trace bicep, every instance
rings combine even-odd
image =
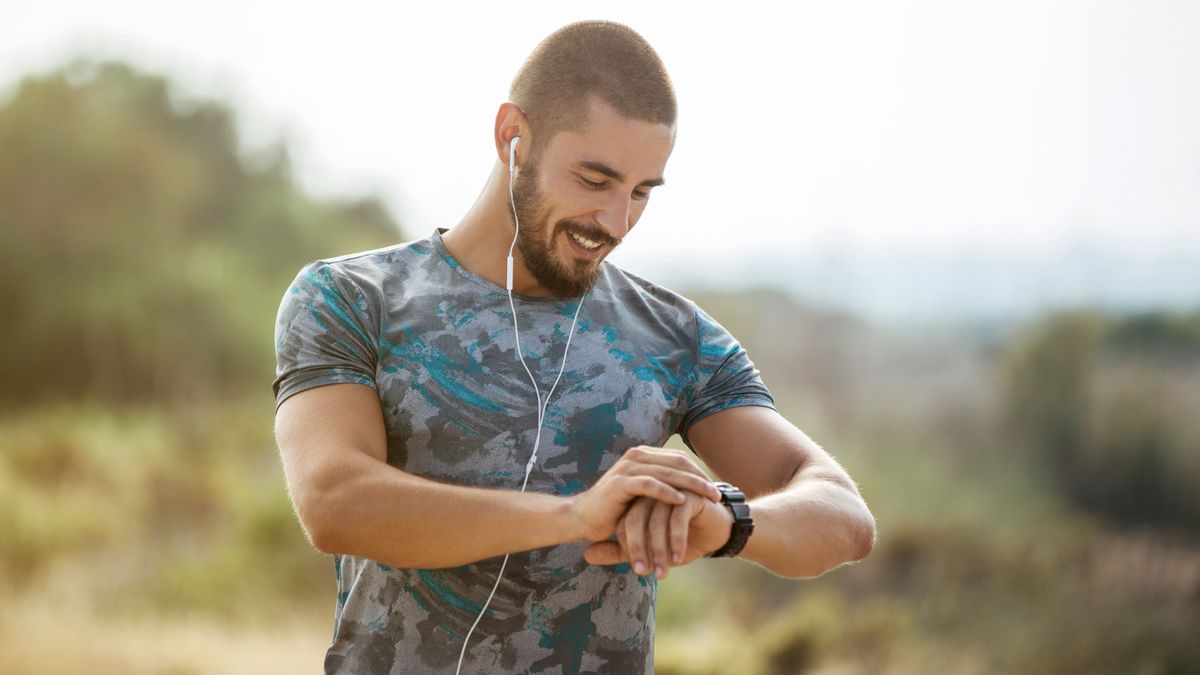
[[[842,472],[841,468],[831,456],[773,408],[762,406],[738,406],[714,413],[694,423],[687,434],[694,450],[719,479],[739,487],[750,499],[782,489],[802,470],[820,465],[834,472]]]
[[[288,486],[298,510],[313,494],[329,487],[367,457],[385,463],[387,451],[386,428],[377,391],[369,386],[352,383],[335,383],[310,388],[292,395],[280,403],[275,419],[275,434]]]

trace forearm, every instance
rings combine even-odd
[[[755,528],[739,556],[757,563],[778,575],[791,578],[808,578],[818,576],[840,565],[862,559],[872,551],[875,537],[874,519],[850,479],[843,474],[820,467],[811,467],[799,472],[784,489],[749,501]]]
[[[357,555],[395,567],[428,568],[452,567],[503,554],[522,551],[583,539],[571,514],[571,499],[547,494],[449,485],[406,473],[366,455],[354,453],[332,468],[307,493],[311,495],[298,509],[314,545],[325,552]]]

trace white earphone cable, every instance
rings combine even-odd
[[[519,224],[513,192],[513,167],[515,167],[515,153],[518,137],[515,137],[510,146],[510,172],[509,191],[514,223],[514,235],[506,263],[506,285],[513,318],[515,343],[517,355],[533,386],[538,401],[537,412],[537,429],[535,434],[533,451],[527,464],[521,492],[525,491],[533,467],[537,457],[546,408],[564,372],[567,356],[583,300],[581,296],[576,308],[564,350],[562,362],[557,376],[543,402],[537,382],[525,361],[521,351],[519,329],[515,304],[512,292],[513,280],[513,261],[512,254],[519,232]],[[505,555],[495,583],[479,614],[464,638],[456,673],[460,673],[469,640],[474,630],[481,620],[501,581],[510,554]]]

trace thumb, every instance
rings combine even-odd
[[[608,541],[594,542],[586,548],[584,552],[584,558],[589,564],[598,565],[613,565],[629,560],[618,542]]]

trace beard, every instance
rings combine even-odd
[[[557,253],[554,244],[556,235],[569,236],[567,232],[575,232],[593,241],[613,247],[621,243],[600,229],[567,219],[551,225],[548,215],[549,209],[545,195],[538,186],[539,169],[536,160],[531,157],[518,170],[513,189],[516,210],[521,224],[518,233],[517,246],[526,267],[537,282],[554,297],[574,297],[582,295],[594,286],[600,274],[602,259],[593,261],[582,259],[564,260]]]

